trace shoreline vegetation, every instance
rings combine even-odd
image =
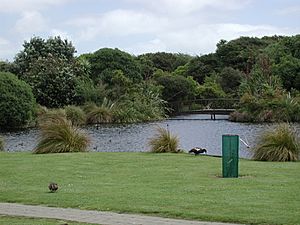
[[[221,178],[221,158],[201,156],[197,157],[187,154],[176,154],[166,153],[162,154],[144,153],[78,153],[37,155],[28,153],[10,153],[0,152],[0,171],[1,177],[0,194],[0,201],[53,206],[110,211],[153,215],[165,217],[250,224],[276,224],[297,225],[300,219],[300,215],[298,211],[300,181],[297,179],[300,166],[300,162],[262,162],[246,160],[240,160],[240,177],[232,179],[228,178]],[[49,182],[56,182],[60,188],[54,193],[49,193],[48,186]]]
[[[24,41],[23,49],[17,53],[13,62],[0,61],[0,129],[19,128],[34,125],[37,116],[41,111],[43,107],[50,109],[64,109],[67,116],[73,119],[78,126],[85,120],[88,124],[99,123],[132,123],[159,120],[178,110],[171,105],[175,102],[189,103],[188,107],[212,108],[223,106],[210,103],[197,105],[196,101],[200,99],[239,99],[239,103],[233,106],[237,110],[229,116],[231,121],[242,122],[300,122],[300,77],[299,73],[300,63],[299,47],[300,35],[290,36],[275,36],[268,37],[241,37],[230,41],[220,40],[214,53],[196,56],[178,53],[169,53],[163,52],[147,53],[136,56],[115,48],[102,48],[94,52],[75,56],[76,49],[71,42],[58,36],[45,39],[38,37],[33,37],[28,41]]]

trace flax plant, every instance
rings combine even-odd
[[[293,130],[289,124],[284,123],[276,127],[275,130],[266,132],[259,138],[257,146],[253,150],[253,159],[263,161],[281,161],[279,162],[288,161],[295,161],[299,160],[300,148],[299,137],[297,133]]]

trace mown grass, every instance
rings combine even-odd
[[[218,221],[254,224],[299,224],[300,218],[299,204],[300,200],[300,162],[264,162],[240,160],[240,178],[220,178],[221,172],[221,159],[204,156],[195,156],[183,154],[119,153],[75,153],[40,155],[25,153],[10,153],[0,152],[0,202],[15,202],[27,204],[39,204],[51,206],[114,211],[119,212],[151,214],[168,217],[202,220],[207,221]],[[59,183],[59,190],[55,193],[49,193],[47,185],[51,181]]]
[[[59,225],[63,224],[74,225],[90,225],[87,223],[82,223],[72,222],[64,220],[45,219],[39,218],[18,217],[16,217],[0,215],[0,224],[7,225]]]

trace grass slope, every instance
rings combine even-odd
[[[64,224],[73,225],[90,225],[87,223],[81,223],[73,222],[62,220],[45,219],[39,218],[18,217],[7,216],[0,215],[0,224],[11,225],[60,225]]]
[[[118,212],[141,213],[171,217],[190,219],[258,224],[299,224],[300,218],[300,162],[283,163],[259,162],[244,160],[240,160],[240,179],[220,178],[221,172],[221,159],[202,156],[197,157],[186,154],[119,153],[76,153],[37,155],[26,153],[8,153],[0,152],[0,202],[15,202],[29,204],[41,204],[51,206],[114,211]],[[47,186],[50,181],[58,182],[59,188],[58,193],[49,193]]]

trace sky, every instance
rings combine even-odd
[[[151,52],[165,52],[182,53],[194,55],[201,55],[214,52],[217,44],[221,39],[230,40],[243,36],[258,37],[276,35],[291,35],[300,34],[300,0],[0,0],[0,60],[12,61],[15,55],[22,50],[24,41],[29,41],[32,37],[37,36],[46,39],[52,36],[59,36],[72,42],[77,51],[77,55],[93,52],[103,47],[117,48],[135,55]]]

